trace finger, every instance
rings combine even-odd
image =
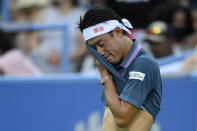
[[[98,60],[94,57],[93,58],[94,61],[97,65],[100,64]]]

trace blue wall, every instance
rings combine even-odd
[[[197,79],[181,79],[177,80],[163,80],[163,96],[161,108],[161,111],[159,115],[157,120],[160,124],[162,129],[162,131],[197,131]]]
[[[85,123],[86,130],[91,122],[88,122],[91,113],[95,112],[100,112],[100,123],[103,115],[104,108],[100,100],[100,96],[102,88],[97,78],[85,76],[71,75],[72,76],[50,77],[8,78],[0,78],[0,131],[73,131],[77,123],[81,121]],[[166,80],[166,78],[163,82],[163,96],[161,110],[159,115],[156,121],[159,125],[162,131],[196,131],[197,123],[197,79]]]

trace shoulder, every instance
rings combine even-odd
[[[134,69],[139,69],[146,72],[149,71],[159,71],[159,66],[156,60],[150,56],[148,55],[142,55],[137,58],[136,59],[134,65]]]

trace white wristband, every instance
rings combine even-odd
[[[100,80],[100,81],[102,85],[110,78],[112,77],[109,76],[103,76],[105,77],[101,77]]]

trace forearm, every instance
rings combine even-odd
[[[105,94],[108,104],[109,107],[113,115],[116,122],[119,127],[126,127],[134,117],[138,110],[133,106],[130,104],[119,99],[119,95],[116,90],[114,83],[111,77],[109,77],[111,75],[107,72],[109,71],[102,71],[101,76],[102,77],[108,76],[108,77],[109,79],[105,81],[104,86]]]
[[[119,97],[119,96],[115,88],[115,87],[114,83],[111,77],[109,77],[109,79],[105,82],[103,86],[104,86],[105,94],[108,104],[110,108],[114,115],[117,115],[121,114],[119,113],[120,111],[119,110],[121,105],[119,104],[121,103]],[[108,74],[104,75],[106,76],[110,76],[109,72]]]
[[[109,78],[104,84],[105,95],[108,103],[108,105],[112,112],[115,118],[116,117],[121,118],[125,116],[126,115],[124,111],[124,109],[121,105],[121,99],[120,101],[119,96],[117,92],[113,81],[111,77],[109,77]],[[107,72],[104,73],[103,74],[102,72],[101,77],[109,76],[111,75]]]
[[[114,82],[110,76],[112,75],[99,63],[95,59],[96,64],[98,68],[102,78],[109,78],[103,83],[105,92],[106,99],[108,103],[108,105],[111,111],[118,126],[122,127],[126,127],[133,118],[134,118],[135,114],[137,114],[138,109],[132,105],[119,99],[119,95],[116,90]]]

